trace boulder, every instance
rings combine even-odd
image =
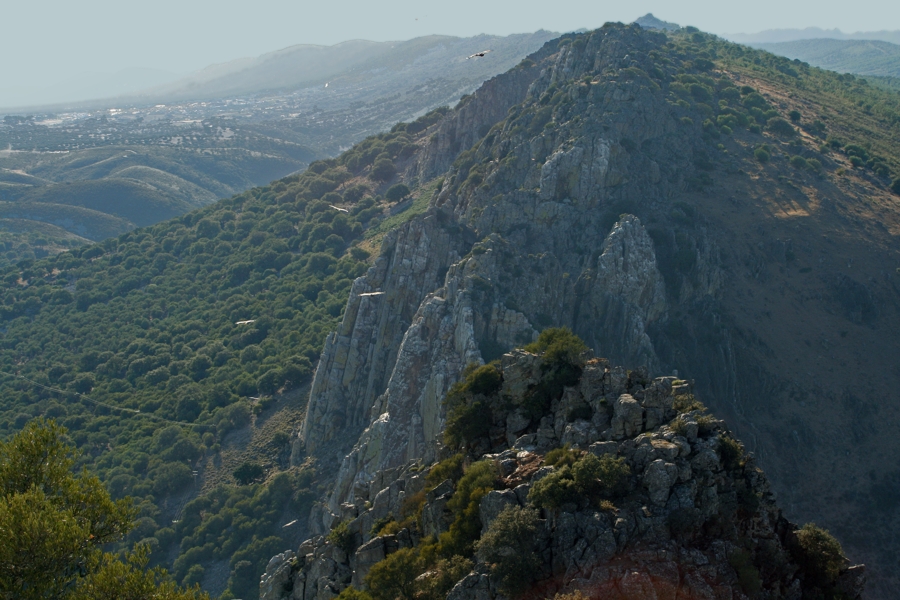
[[[658,506],[664,506],[668,500],[670,491],[672,487],[678,478],[678,468],[672,463],[665,462],[663,459],[657,459],[648,465],[645,470],[643,476],[643,484],[648,490],[651,501]]]
[[[618,443],[611,441],[593,442],[588,448],[588,451],[598,457],[607,454],[616,455],[618,451]]]
[[[291,562],[295,556],[294,551],[288,550],[271,558],[267,565],[266,569],[260,580],[260,600],[277,600],[285,590],[285,586],[291,579],[293,572]]]
[[[491,524],[504,509],[510,506],[518,506],[519,502],[516,493],[511,490],[493,490],[484,496],[481,500],[479,507],[479,512],[482,524],[482,532],[487,531]]]
[[[615,402],[613,416],[611,424],[613,439],[620,440],[625,438],[634,436],[641,432],[643,425],[643,410],[639,403],[629,394],[621,394]]]

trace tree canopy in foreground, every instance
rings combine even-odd
[[[80,473],[73,472],[75,449],[65,441],[66,430],[51,420],[34,419],[7,442],[0,441],[0,598],[64,598],[68,599],[109,598],[180,600],[207,598],[199,589],[183,590],[171,583],[163,569],[145,570],[148,559],[147,548],[137,547],[123,557],[103,551],[103,545],[120,539],[130,530],[135,513],[130,498],[113,501],[97,477],[84,470]]]

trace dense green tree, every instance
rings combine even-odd
[[[372,178],[378,181],[387,181],[394,177],[396,173],[396,168],[393,162],[389,157],[386,156],[378,159],[373,165],[371,173]]]
[[[827,590],[835,584],[841,569],[847,562],[840,544],[828,531],[817,526],[813,523],[807,523],[799,530],[795,532],[795,540],[791,548],[791,552],[801,569],[808,584],[815,586],[823,590]]]
[[[402,183],[398,183],[390,187],[385,193],[385,197],[392,202],[396,202],[401,200],[410,194],[410,190],[408,186]]]
[[[259,478],[264,475],[264,470],[262,466],[256,463],[246,462],[240,465],[233,473],[234,478],[242,485],[246,485]]]
[[[414,548],[401,548],[373,566],[367,575],[365,581],[371,596],[377,600],[415,600],[416,587],[415,579],[423,570],[420,558]]]
[[[97,478],[86,471],[74,473],[75,450],[64,440],[65,429],[48,420],[34,419],[7,442],[0,441],[0,591],[0,598],[155,598],[176,599],[197,597],[199,593],[179,591],[173,584],[164,582],[166,574],[161,570],[145,571],[148,559],[148,550],[139,548],[123,562],[118,556],[102,552],[102,545],[121,539],[131,527],[135,513],[130,499],[113,500]]]
[[[534,543],[538,525],[537,511],[516,506],[505,508],[490,525],[487,531],[476,544],[476,553],[481,560],[490,566],[492,575],[498,579],[501,591],[508,597],[516,597],[526,590],[541,565],[540,556],[535,552]]]

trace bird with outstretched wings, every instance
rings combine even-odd
[[[467,61],[469,59],[480,57],[483,57],[488,53],[492,51],[489,48],[488,50],[484,50],[479,52],[477,52],[467,57]]]

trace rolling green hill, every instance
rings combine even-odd
[[[814,66],[842,73],[852,73],[862,75],[893,77],[900,77],[900,45],[884,41],[865,40],[811,39],[787,42],[763,44],[754,44],[754,47],[785,57],[802,61]]]
[[[91,242],[119,235],[134,228],[135,224],[124,218],[83,207],[45,202],[0,202],[0,214],[5,218],[14,218],[20,221],[19,226],[21,233],[30,230],[36,233],[44,231],[46,226],[58,227],[70,234]],[[29,249],[22,248],[22,252],[27,256]]]
[[[95,180],[78,180],[52,186],[43,186],[24,196],[21,201],[28,203],[46,203],[76,206],[126,219],[138,226],[144,226],[181,215],[196,207],[186,202],[169,197],[158,189],[139,181],[117,177],[108,177]]]

